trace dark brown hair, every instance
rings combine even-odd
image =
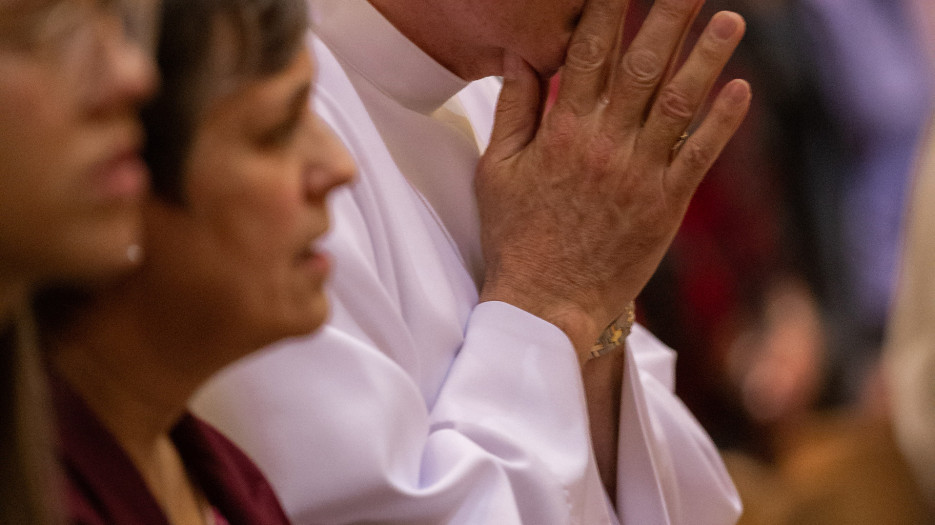
[[[53,435],[48,413],[49,405],[46,398],[44,374],[33,341],[27,336],[32,330],[31,323],[20,314],[16,319],[0,320],[0,524],[33,524],[37,525],[63,523],[60,512],[53,453]]]
[[[142,113],[147,139],[144,156],[152,172],[152,187],[156,196],[169,202],[185,203],[183,172],[196,125],[209,100],[224,89],[223,84],[259,78],[281,71],[289,64],[300,48],[308,24],[305,0],[163,0],[161,35],[157,58],[162,80],[162,89]]]

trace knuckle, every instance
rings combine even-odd
[[[711,38],[703,38],[697,43],[695,50],[704,62],[709,63],[717,63],[723,60],[722,56],[724,47],[723,43]]]
[[[702,171],[707,170],[710,165],[715,161],[716,153],[712,147],[701,142],[693,141],[688,141],[679,152],[686,166],[693,171]]]
[[[683,92],[672,86],[668,86],[660,92],[658,100],[658,107],[663,116],[667,118],[682,121],[688,121],[693,117],[694,111],[694,105],[691,99]]]
[[[566,66],[583,71],[591,71],[596,70],[602,67],[609,51],[609,43],[604,39],[593,35],[589,35],[577,39],[569,46],[566,57]]]
[[[658,56],[648,50],[637,50],[632,52],[626,53],[621,63],[621,67],[622,73],[634,83],[641,86],[653,86],[661,77],[663,70]]]

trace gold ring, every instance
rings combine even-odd
[[[684,132],[672,147],[671,150],[675,154],[684,144],[689,137],[689,132]]]

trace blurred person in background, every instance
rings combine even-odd
[[[750,28],[731,65],[731,74],[751,77],[759,92],[742,127],[699,188],[667,258],[641,298],[641,313],[666,342],[682,350],[680,370],[708,370],[706,374],[684,375],[681,393],[720,443],[730,444],[733,424],[721,416],[732,395],[717,391],[728,367],[732,342],[751,329],[765,329],[768,298],[783,295],[771,291],[797,282],[791,289],[815,302],[823,341],[821,404],[848,405],[860,402],[864,385],[872,384],[895,273],[896,243],[913,154],[927,112],[932,84],[922,42],[905,2],[849,1],[841,14],[829,1],[777,0],[754,2],[731,0],[712,6],[735,9],[747,18]]]
[[[831,118],[836,139],[826,165],[805,186],[819,238],[819,256],[825,266],[823,295],[830,328],[829,360],[833,373],[839,380],[842,401],[859,401],[865,385],[876,375],[885,326],[895,286],[900,234],[915,154],[932,105],[932,67],[908,1],[864,0],[843,3],[832,0],[801,0],[815,58],[822,100]]]
[[[332,188],[349,180],[354,166],[341,144],[310,110],[314,63],[302,42],[308,23],[304,0],[165,0],[158,56],[163,88],[143,113],[146,135],[145,157],[152,171],[152,193],[142,206],[146,257],[137,269],[104,286],[46,288],[35,301],[41,346],[50,364],[50,383],[60,439],[59,459],[64,472],[69,521],[84,524],[284,524],[288,521],[267,481],[249,459],[219,433],[187,412],[185,403],[204,380],[225,365],[275,340],[316,330],[329,310],[322,286],[331,265],[314,244],[329,226],[324,198]]]
[[[738,467],[733,452],[727,462],[744,497],[759,489],[763,498],[748,499],[742,523],[762,513],[759,504],[774,504],[778,513],[811,506],[811,515],[828,523],[847,523],[862,511],[861,523],[916,523],[920,519],[919,496],[891,434],[878,381],[878,358],[895,270],[896,243],[915,145],[927,111],[932,85],[924,42],[912,23],[918,19],[904,2],[816,2],[800,0],[773,0],[753,2],[719,1],[712,7],[738,10],[750,26],[729,74],[750,78],[758,94],[743,125],[698,190],[681,229],[659,271],[639,299],[644,321],[667,343],[680,350],[680,392],[721,447],[742,452],[755,462]],[[744,467],[763,473],[769,483],[749,483]]]
[[[32,345],[31,326],[24,304],[34,286],[55,281],[100,281],[134,266],[140,234],[140,202],[149,180],[140,153],[143,138],[138,112],[140,105],[155,89],[156,79],[150,48],[155,29],[154,10],[157,3],[144,0],[105,2],[82,0],[1,0],[0,5],[0,251],[0,497],[0,524],[41,524],[55,521],[60,500],[54,488],[51,449],[51,432],[46,423],[42,372]]]

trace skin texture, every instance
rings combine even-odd
[[[309,332],[321,325],[328,310],[323,284],[329,270],[327,259],[309,246],[329,227],[324,198],[331,189],[350,180],[354,169],[348,153],[308,108],[313,65],[308,52],[303,49],[285,70],[257,80],[248,80],[210,101],[196,128],[193,145],[184,171],[186,204],[170,204],[151,197],[144,207],[147,257],[140,269],[115,286],[100,292],[80,314],[56,347],[54,362],[58,372],[76,389],[128,453],[172,523],[202,523],[202,505],[197,487],[192,487],[168,435],[195,389],[226,364],[280,338]]]
[[[678,228],[694,190],[746,115],[751,95],[749,85],[739,79],[726,84],[703,119],[697,115],[713,84],[744,33],[744,23],[739,14],[724,12],[715,15],[681,67],[673,68],[687,31],[701,7],[701,0],[660,0],[655,3],[636,38],[627,47],[619,40],[627,2],[618,0],[588,0],[585,5],[561,0],[466,1],[454,0],[394,2],[370,0],[393,24],[436,60],[467,80],[502,73],[504,80],[491,141],[477,171],[476,183],[487,272],[480,299],[505,301],[555,324],[566,333],[581,357],[602,331],[638,294],[657,267]],[[588,361],[583,367],[595,451],[608,494],[615,495],[617,434],[623,361],[619,356]],[[546,116],[541,113],[547,76],[563,63],[563,78],[555,105]],[[676,153],[672,147],[689,127],[697,128]]]
[[[570,47],[561,90],[553,110],[539,124],[539,80],[526,64],[513,55],[506,57],[505,82],[492,141],[479,169],[477,183],[490,270],[485,291],[501,288],[525,302],[521,288],[511,283],[516,278],[543,282],[538,287],[551,292],[546,300],[530,297],[530,302],[556,304],[545,308],[529,305],[548,318],[568,318],[564,324],[577,348],[585,348],[645,285],[672,239],[695,188],[741,120],[749,99],[749,88],[743,80],[729,83],[697,130],[672,159],[672,146],[688,126],[743,32],[742,18],[730,12],[716,15],[685,64],[655,98],[655,92],[695,5],[695,0],[671,0],[657,4],[635,41],[619,60],[612,60],[616,2],[594,0],[596,9],[588,13]],[[722,23],[726,38],[715,35]],[[597,323],[580,322],[582,317]]]
[[[493,75],[501,75],[504,52],[508,50],[519,55],[542,76],[551,76],[563,63],[566,48],[586,0],[409,0],[402,2],[391,0],[370,0],[371,4],[380,11],[410,39],[443,65],[466,80],[474,80]]]
[[[140,200],[146,187],[147,172],[138,154],[142,138],[137,112],[140,104],[152,94],[157,80],[150,55],[126,34],[117,12],[83,0],[48,2],[15,2],[0,8],[0,124],[0,254],[0,300],[12,288],[50,279],[80,279],[106,277],[130,266],[126,248],[138,242],[140,233]]]

